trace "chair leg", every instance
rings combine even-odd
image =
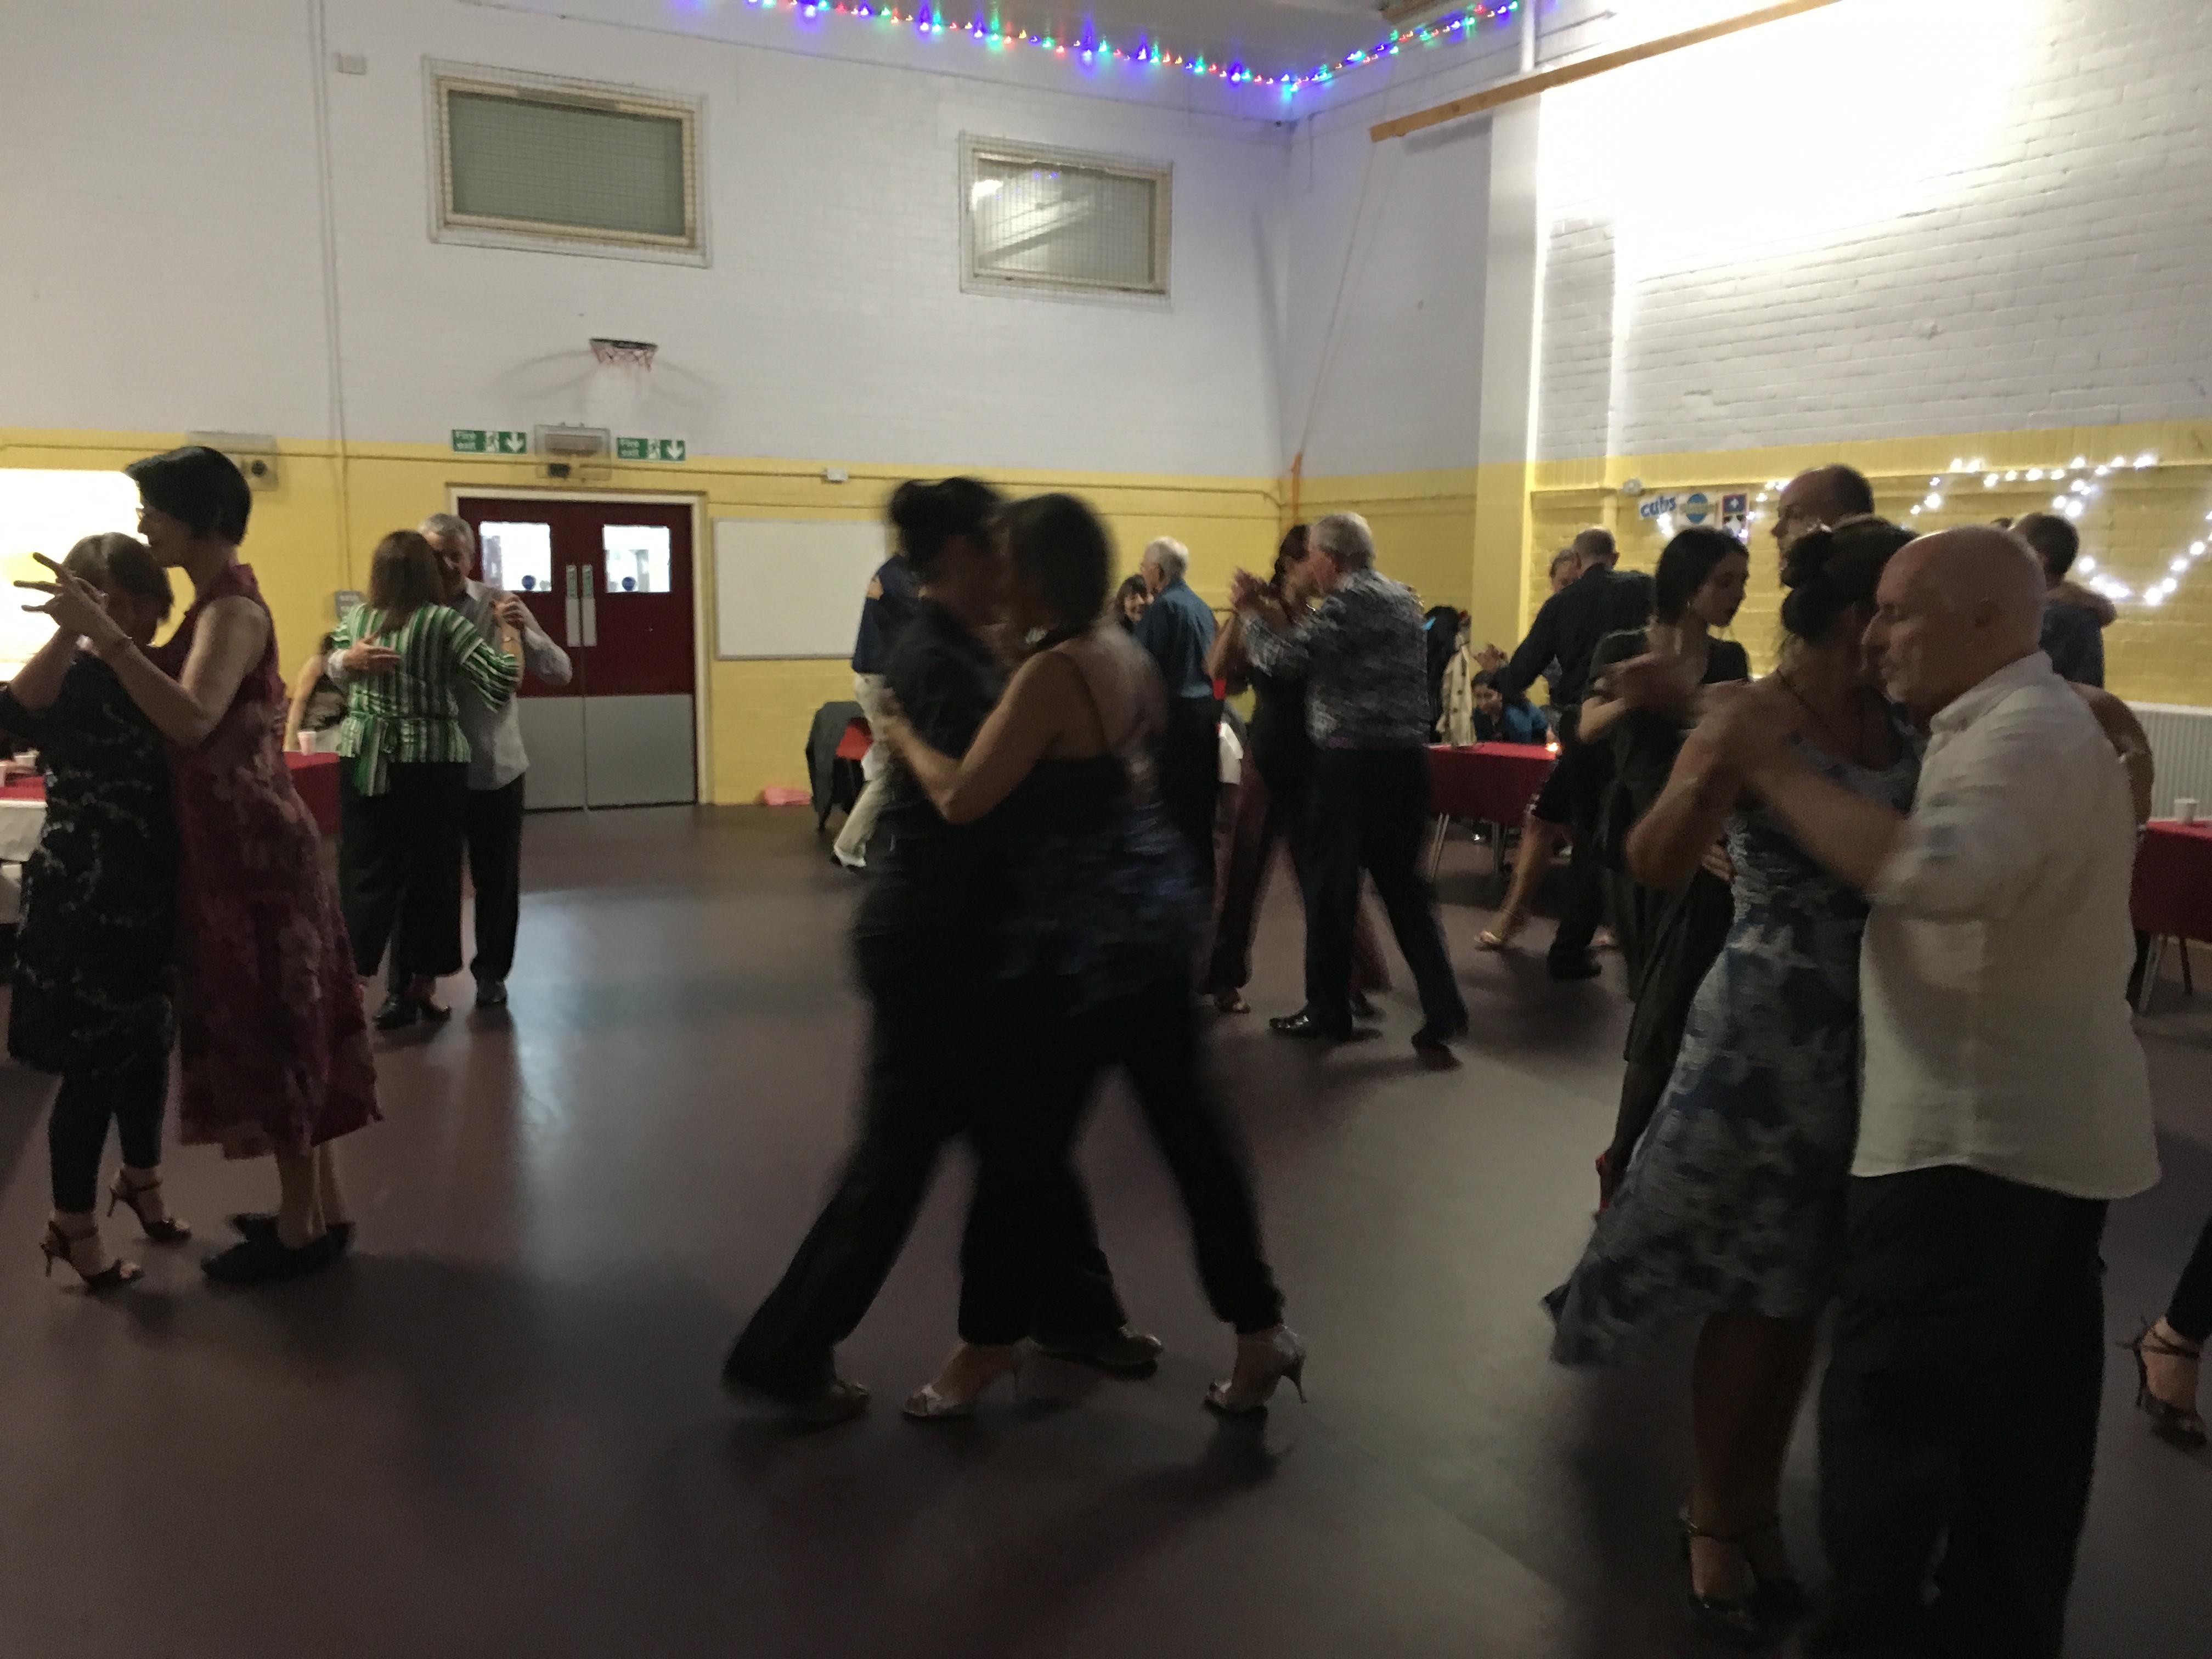
[[[1435,819],[1428,869],[1429,880],[1433,884],[1440,869],[1442,855],[1450,821],[1448,816],[1438,814]]]
[[[2185,990],[2185,994],[2193,996],[2193,976],[2188,940],[2185,938],[2178,938]]]
[[[2164,936],[2154,936],[2150,943],[2136,1003],[2136,1013],[2146,1016],[2150,1010],[2160,970],[2166,939]]]

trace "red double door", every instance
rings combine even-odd
[[[460,499],[456,510],[477,531],[480,580],[521,597],[547,635],[567,652],[574,672],[568,686],[550,686],[526,674],[520,691],[522,732],[531,763],[526,794],[532,809],[659,804],[696,800],[696,680],[691,508],[683,504],[470,496]]]

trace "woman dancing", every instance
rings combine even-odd
[[[1723,855],[1717,853],[1672,891],[1642,885],[1624,867],[1628,835],[1664,788],[1704,687],[1749,679],[1749,659],[1741,644],[1712,639],[1712,630],[1730,625],[1743,601],[1750,561],[1741,543],[1717,528],[1692,528],[1674,538],[1662,553],[1656,574],[1656,621],[1650,628],[1617,632],[1601,641],[1593,657],[1594,693],[1583,702],[1579,727],[1583,742],[1611,744],[1613,779],[1598,825],[1613,915],[1634,1007],[1625,1050],[1626,1065],[1615,1134],[1597,1164],[1601,1209],[1610,1201],[1673,1071],[1691,1003],[1731,927],[1735,910]],[[1633,659],[1642,673],[1612,678],[1610,670]]]
[[[824,1425],[864,1411],[868,1390],[836,1375],[834,1350],[860,1322],[905,1243],[945,1142],[968,1131],[1006,1085],[1006,1000],[998,968],[1001,920],[1011,897],[1003,819],[976,813],[948,823],[905,774],[897,774],[882,819],[896,844],[873,879],[854,925],[854,958],[872,1006],[866,1097],[858,1139],[837,1187],[780,1281],[741,1333],[723,1369],[726,1388],[787,1408],[801,1421]],[[889,514],[920,583],[920,605],[894,647],[885,678],[908,721],[933,744],[957,755],[968,749],[1006,684],[994,649],[1004,606],[1004,562],[992,527],[1000,498],[973,478],[901,484]],[[1051,1352],[1121,1372],[1148,1370],[1161,1350],[1156,1340],[1128,1329],[1080,1187],[1070,1177],[1037,1201],[1062,1249],[1050,1259],[1049,1285],[1018,1338],[1036,1334]],[[980,1257],[1000,1242],[971,1225],[963,1245],[963,1275],[988,1286],[993,1271]],[[1044,1272],[1029,1238],[1010,1241]]]
[[[25,863],[9,1028],[9,1052],[25,1065],[62,1076],[47,1127],[54,1210],[40,1246],[48,1263],[65,1261],[95,1293],[141,1278],[137,1264],[106,1254],[94,1212],[109,1121],[115,1122],[123,1159],[108,1206],[130,1206],[149,1240],[171,1245],[190,1238],[190,1229],[167,1217],[161,1193],[161,1122],[168,1091],[178,850],[166,743],[102,660],[79,651],[77,635],[62,628],[0,694],[0,728],[37,746],[46,772],[46,811],[38,847]],[[148,644],[173,605],[168,578],[142,543],[111,533],[80,540],[58,568],[97,589],[106,613],[140,647]]]
[[[491,709],[504,706],[520,680],[521,662],[489,645],[469,619],[445,603],[446,576],[438,555],[420,532],[399,530],[384,537],[373,556],[368,599],[343,619],[332,643],[335,653],[361,643],[381,646],[398,658],[393,669],[353,681],[336,751],[350,761],[342,775],[340,873],[345,918],[357,971],[364,980],[375,976],[389,941],[393,957],[391,990],[373,1019],[378,1030],[394,1030],[425,1020],[441,1025],[452,1012],[434,1000],[437,980],[461,970],[462,867],[471,747],[459,716],[463,691]]]
[[[1670,1086],[1572,1278],[1547,1300],[1558,1322],[1552,1357],[1562,1364],[1628,1363],[1679,1319],[1702,1318],[1692,1385],[1696,1477],[1682,1524],[1691,1565],[1690,1611],[1701,1627],[1726,1640],[1764,1641],[1803,1608],[1778,1525],[1778,1488],[1790,1436],[1811,1364],[1815,1319],[1832,1291],[1857,1118],[1858,953],[1867,902],[1809,860],[1764,811],[1742,805],[1741,781],[1721,768],[1712,744],[1692,732],[1661,795],[1627,842],[1630,873],[1655,888],[1682,885],[1725,828],[1735,874],[1735,918],[1725,945],[1696,997]],[[1784,556],[1783,623],[1789,637],[1778,671],[1744,691],[1810,760],[1849,787],[1902,810],[1911,800],[1918,766],[1911,742],[1866,674],[1859,647],[1881,569],[1911,534],[1871,517],[1803,538]]]
[[[1244,644],[1243,617],[1234,612],[1218,634],[1209,656],[1208,674],[1236,690],[1249,687],[1255,702],[1215,907],[1212,947],[1200,989],[1220,1013],[1240,1014],[1250,1012],[1242,992],[1249,980],[1251,946],[1277,848],[1286,845],[1297,871],[1314,748],[1306,729],[1304,686],[1254,668]],[[1389,975],[1364,902],[1356,913],[1352,981],[1353,1013],[1363,1019],[1375,1015],[1368,994],[1389,988]],[[1280,543],[1269,587],[1295,617],[1304,615],[1312,600],[1302,571],[1308,552],[1306,525],[1295,525]]]
[[[42,608],[110,666],[133,702],[179,752],[173,761],[172,798],[179,842],[177,1010],[183,1083],[179,1121],[185,1144],[217,1144],[229,1158],[273,1157],[281,1189],[276,1212],[236,1218],[245,1239],[204,1264],[210,1279],[244,1285],[287,1278],[330,1264],[352,1236],[331,1143],[379,1118],[367,1027],[333,888],[322,864],[319,831],[289,778],[279,741],[286,693],[276,664],[273,623],[251,569],[237,559],[252,504],[244,476],[219,452],[195,445],[138,461],[124,469],[141,492],[140,530],[158,562],[189,574],[196,599],[170,641],[149,653],[106,613],[93,585],[58,568],[52,583],[26,584],[52,596]]]
[[[1206,1403],[1226,1415],[1262,1412],[1281,1380],[1302,1389],[1305,1350],[1282,1322],[1282,1298],[1262,1255],[1250,1188],[1206,1073],[1188,971],[1204,911],[1194,871],[1152,793],[1149,744],[1167,719],[1164,690],[1147,655],[1106,614],[1113,556],[1103,526],[1073,496],[1048,495],[1017,504],[1004,515],[1015,630],[1041,638],[963,757],[937,748],[919,725],[894,710],[884,734],[949,824],[1013,808],[1028,818],[1006,966],[1018,986],[1012,1018],[993,1037],[1015,1052],[1018,1085],[980,1126],[978,1179],[969,1230],[1007,1243],[965,1262],[960,1344],[935,1380],[908,1401],[910,1417],[965,1416],[993,1382],[1018,1370],[1025,1355],[1021,1340],[1051,1289],[1049,1266],[1066,1252],[1054,1195],[1073,1180],[1069,1151],[1098,1076],[1114,1065],[1127,1068],[1148,1127],[1179,1186],[1209,1304],[1237,1335],[1232,1375],[1210,1387]]]

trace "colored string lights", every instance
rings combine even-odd
[[[988,50],[1027,49],[1089,64],[1112,64],[1169,69],[1228,83],[1279,88],[1285,100],[1309,88],[1328,84],[1346,72],[1396,56],[1405,50],[1461,42],[1489,23],[1503,27],[1516,20],[1525,0],[1500,0],[1500,3],[1469,5],[1424,24],[1396,29],[1376,45],[1303,73],[1272,75],[1250,69],[1241,61],[1209,60],[1204,54],[1176,52],[1149,35],[1140,35],[1134,45],[1110,43],[1087,20],[1072,40],[1004,25],[996,9],[958,21],[951,15],[956,8],[938,4],[873,4],[871,0],[744,0],[750,9],[788,11],[808,22],[829,16],[914,30],[923,36],[962,37]]]

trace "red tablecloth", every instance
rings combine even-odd
[[[1438,745],[1430,749],[1431,811],[1435,815],[1516,825],[1549,775],[1556,757],[1547,746],[1488,743],[1462,748]]]
[[[2202,823],[2185,826],[2169,821],[2154,821],[2148,825],[2140,844],[2134,874],[2131,906],[2136,928],[2157,936],[2212,941],[2212,824]]]
[[[335,755],[288,752],[285,757],[296,787],[325,835],[337,834],[339,823],[339,757]],[[43,800],[45,797],[43,777],[33,774],[0,787],[0,799]]]

